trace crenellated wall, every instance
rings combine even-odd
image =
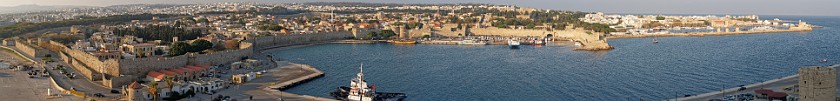
[[[48,54],[47,50],[44,49],[26,42],[24,42],[19,40],[15,42],[17,44],[13,46],[16,48],[25,55],[31,56],[34,57],[40,57],[45,55]]]
[[[231,50],[202,54],[189,53],[185,55],[170,57],[157,57],[143,58],[121,59],[115,59],[99,60],[99,58],[81,50],[73,50],[57,42],[50,41],[49,44],[43,45],[51,48],[49,50],[59,51],[61,60],[69,64],[82,75],[93,80],[103,80],[103,85],[110,87],[118,87],[134,81],[140,80],[139,77],[144,77],[148,72],[157,70],[180,67],[188,65],[215,65],[229,63],[239,61],[244,57],[251,57],[257,49],[262,49],[279,46],[283,46],[303,44],[314,42],[334,40],[345,39],[353,37],[351,32],[343,31],[345,32],[330,32],[306,34],[293,34],[273,36],[264,36],[247,39],[240,43],[240,48],[236,50]]]
[[[292,34],[272,36],[265,36],[253,38],[248,39],[249,42],[253,42],[253,46],[258,50],[268,48],[280,46],[284,46],[304,44],[308,43],[321,41],[336,40],[352,38],[353,36],[352,32],[346,31],[338,31],[334,32],[325,32],[321,33],[303,34]]]

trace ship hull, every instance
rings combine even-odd
[[[375,92],[373,96],[373,101],[401,101],[408,97],[407,96],[407,95],[403,93],[397,93],[379,92]],[[347,101],[351,101],[346,97],[349,95],[350,87],[342,86],[335,89],[337,90],[332,92],[329,94],[337,100]]]

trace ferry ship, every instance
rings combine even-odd
[[[514,49],[518,49],[520,45],[520,42],[519,42],[515,40],[508,40],[508,44],[510,47],[510,48]]]
[[[357,77],[351,80],[350,87],[342,86],[337,88],[336,91],[330,93],[331,96],[338,100],[349,101],[401,101],[407,97],[407,95],[403,93],[395,93],[379,92],[375,92],[376,86],[368,86],[366,82],[363,77],[364,77],[362,69],[363,65],[360,65],[360,71],[357,75]]]
[[[456,44],[463,45],[486,45],[487,43],[481,41],[471,40],[464,40],[459,42]]]

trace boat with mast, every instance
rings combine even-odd
[[[336,91],[330,93],[331,96],[338,100],[349,101],[401,101],[407,97],[407,95],[403,93],[395,93],[379,92],[375,92],[376,87],[375,85],[369,86],[364,79],[363,70],[363,63],[359,69],[360,69],[359,74],[358,72],[357,77],[352,80],[351,81],[350,87],[342,86],[337,88]]]

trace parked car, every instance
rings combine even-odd
[[[755,96],[752,94],[747,93],[745,94],[741,94],[739,95],[739,99],[746,100],[754,100]]]
[[[104,95],[100,93],[96,93],[95,95],[94,93],[94,96],[99,97],[106,97]]]
[[[120,92],[117,90],[111,90],[110,92],[115,94],[119,94]]]
[[[711,100],[707,100],[710,101],[725,101],[721,99],[709,99]]]
[[[728,95],[724,97],[723,100],[728,101],[735,101],[736,100],[736,96],[730,95]]]
[[[745,87],[740,87],[738,90],[738,91],[742,91],[748,89]]]

